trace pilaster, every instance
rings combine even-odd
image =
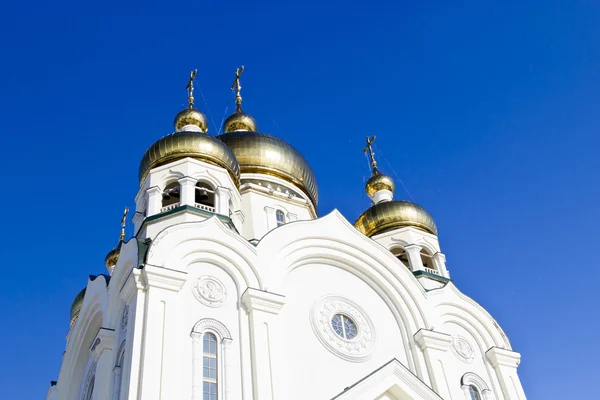
[[[525,400],[526,398],[521,384],[517,374],[517,368],[520,362],[521,355],[519,353],[496,347],[491,347],[485,354],[487,359],[491,364],[496,372],[503,394],[506,399],[517,400]]]
[[[446,373],[444,369],[445,354],[448,350],[452,342],[452,337],[446,334],[424,329],[420,329],[414,336],[415,341],[424,354],[427,367],[431,382],[432,387],[443,399],[451,399],[447,382]]]
[[[433,255],[432,260],[436,268],[442,275],[443,276],[447,278],[450,278],[448,271],[446,267],[446,257],[443,253],[439,252],[438,252]]]
[[[140,378],[144,384],[139,395],[145,400],[156,400],[165,398],[163,376],[163,367],[164,354],[169,350],[165,348],[174,344],[165,336],[166,327],[176,321],[171,321],[173,311],[173,299],[186,281],[187,273],[156,266],[146,265],[142,270],[141,281],[145,284],[146,300],[146,306],[144,310],[144,339],[142,345],[142,358]]]
[[[197,180],[193,178],[187,176],[179,179],[178,181],[180,185],[181,191],[180,201],[180,205],[185,205],[194,206],[195,202],[195,191]]]
[[[147,211],[146,216],[148,217],[160,213],[161,208],[162,204],[162,192],[158,187],[154,186],[146,189],[146,195],[148,199],[147,206]]]
[[[403,248],[407,254],[410,267],[413,272],[418,271],[424,271],[424,265],[423,265],[420,252],[421,252],[422,247],[417,245],[412,245],[408,245]]]
[[[267,226],[268,232],[276,228],[276,223],[275,208],[267,206],[265,206],[264,209],[266,214],[267,222]]]
[[[215,189],[216,201],[215,208],[217,213],[222,215],[229,216],[229,202],[231,198],[231,189],[224,187],[220,186]]]
[[[113,352],[115,341],[115,332],[113,329],[101,328],[100,329],[93,342],[92,348],[90,350],[97,363],[94,391],[94,398],[99,399],[109,399],[112,392],[112,374]]]
[[[276,294],[248,288],[242,296],[242,302],[249,315],[252,359],[252,371],[254,383],[254,399],[271,400],[280,398],[277,393],[276,383],[281,381],[280,375],[283,373],[279,359],[281,353],[278,338],[280,337],[276,317],[285,303],[285,297]]]

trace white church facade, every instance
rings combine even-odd
[[[394,181],[378,169],[369,138],[367,148],[373,171],[365,189],[373,202],[353,224],[336,211],[319,218],[316,211],[318,196],[316,181],[309,164],[295,148],[279,138],[258,132],[256,121],[242,110],[239,79],[244,67],[236,72],[236,112],[226,119],[221,136],[209,136],[206,117],[194,107],[192,72],[189,84],[189,107],[176,115],[175,132],[158,140],[147,151],[140,164],[140,188],[135,199],[134,236],[126,240],[124,236],[106,258],[107,273],[91,277],[73,303],[66,347],[57,381],[51,383],[46,400],[307,400],[417,400],[526,400],[517,371],[520,357],[490,313],[460,291],[450,278],[433,219],[420,205],[393,199]]]

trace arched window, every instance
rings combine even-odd
[[[281,210],[277,210],[276,213],[277,227],[284,225],[286,223],[285,216],[284,212]]]
[[[436,274],[439,274],[433,262],[433,259],[431,255],[424,249],[422,249],[420,253],[422,263],[425,268],[429,270],[428,272],[432,272]]]
[[[199,321],[195,324],[191,332],[192,344],[192,398],[196,398],[204,400],[215,400],[222,399],[227,389],[225,386],[231,380],[227,378],[228,373],[225,366],[230,365],[227,361],[228,354],[227,350],[232,341],[229,331],[221,322],[210,318],[206,318]]]
[[[468,388],[469,393],[470,397],[470,400],[482,400],[482,399],[478,390],[475,386],[471,385]]]
[[[486,383],[482,378],[477,375],[470,372],[463,375],[461,379],[462,388],[465,394],[465,400],[493,400],[494,396]]]
[[[410,270],[410,265],[406,251],[401,247],[396,247],[391,250],[391,251],[394,256],[406,267]]]
[[[176,207],[180,205],[180,186],[178,182],[172,182],[166,186],[163,192],[162,197],[162,207],[161,212],[167,211]]]
[[[117,354],[117,358],[115,366],[113,370],[114,378],[114,383],[113,388],[114,392],[113,397],[115,400],[119,400],[120,396],[122,380],[122,375],[123,371],[122,370],[124,362],[125,345],[125,341],[123,341],[120,346]]]
[[[215,192],[211,186],[206,183],[202,182],[197,182],[195,189],[195,206],[206,211],[215,212]]]
[[[203,400],[217,400],[217,340],[215,335],[211,333],[207,333],[203,335]]]

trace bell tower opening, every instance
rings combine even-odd
[[[435,266],[432,255],[431,255],[424,249],[422,249],[420,253],[421,260],[424,267],[427,272],[430,272],[439,275],[439,272]]]
[[[396,247],[391,250],[391,251],[394,256],[407,268],[411,270],[408,258],[408,256],[404,248],[400,247]]]
[[[178,182],[172,182],[166,186],[163,192],[162,197],[162,204],[161,213],[175,208],[180,205],[180,192],[181,194],[180,185]]]
[[[204,182],[199,181],[196,185],[195,190],[195,206],[206,211],[215,212],[215,192],[210,185]]]

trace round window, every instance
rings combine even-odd
[[[358,331],[356,323],[352,319],[347,316],[343,314],[335,314],[331,320],[331,324],[332,328],[337,335],[346,340],[350,340],[356,337]]]

